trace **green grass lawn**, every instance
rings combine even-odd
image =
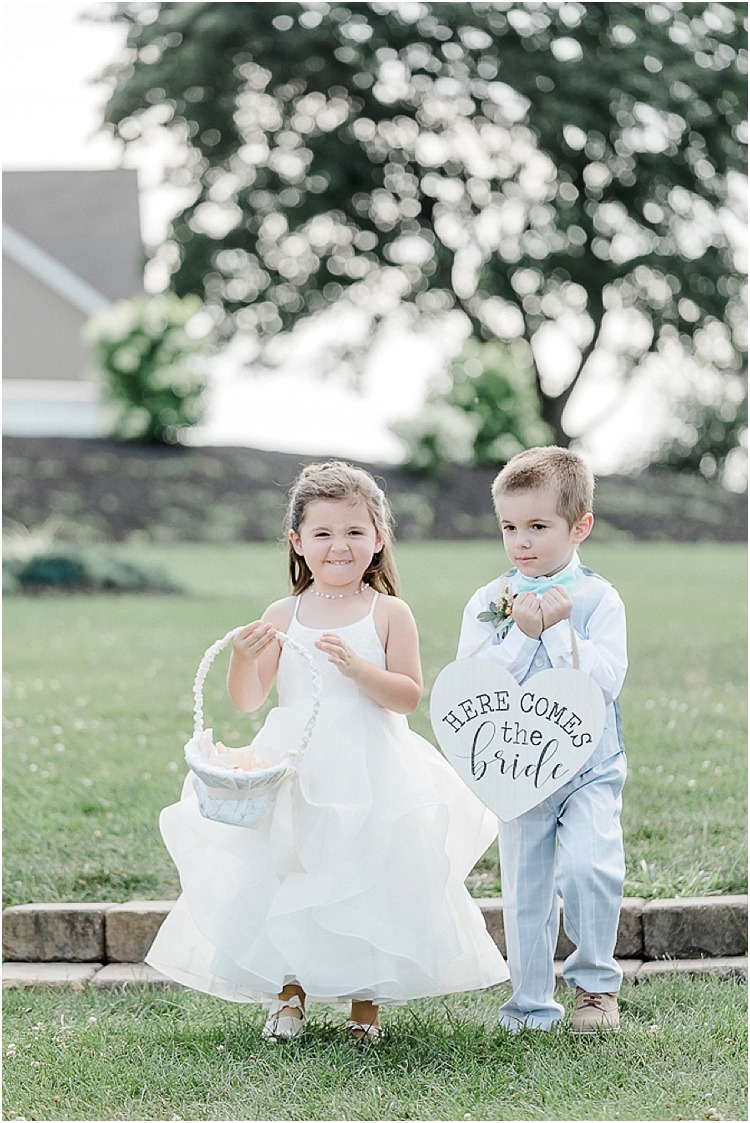
[[[240,1007],[188,991],[10,992],[4,997],[4,1119],[127,1120],[324,1120],[661,1120],[746,1119],[746,988],[711,977],[703,979],[660,979],[622,989],[622,1034],[588,1039],[528,1032],[512,1039],[495,1026],[500,994],[493,991],[420,1001],[384,1012],[385,1037],[379,1049],[360,1052],[343,1041],[343,1017],[329,1008],[313,1006],[309,1028],[299,1041],[281,1048],[264,1045],[258,1036],[264,1013],[258,1006]]]
[[[178,882],[157,830],[158,811],[177,798],[185,770],[181,750],[191,731],[192,679],[203,648],[233,626],[258,616],[268,602],[286,591],[284,551],[276,545],[178,545],[138,550],[138,555],[163,562],[189,592],[184,596],[8,597],[5,606],[4,856],[5,902],[150,899],[175,896]],[[623,818],[628,863],[626,893],[651,897],[746,891],[746,796],[744,548],[728,545],[592,545],[583,556],[619,588],[628,609],[630,666],[621,701],[630,769]],[[463,605],[472,591],[502,569],[502,549],[490,543],[413,545],[397,549],[405,594],[420,626],[426,686],[423,702],[411,721],[415,730],[431,738],[427,712],[428,692],[440,668],[452,659]],[[226,743],[243,744],[262,717],[238,717],[226,696],[223,665],[216,664],[206,690],[206,718]],[[479,895],[499,892],[494,849],[480,864],[471,882]]]
[[[8,1119],[581,1119],[747,1119],[746,989],[731,980],[668,978],[623,987],[623,1033],[583,1041],[567,1034],[506,1036],[494,1024],[506,988],[415,1003],[383,1013],[387,1032],[381,1050],[360,1053],[342,1043],[341,1016],[314,1006],[309,1031],[297,1045],[275,1051],[258,1041],[263,1012],[186,991],[7,992],[4,998],[4,1117]],[[177,881],[156,829],[159,808],[177,798],[184,770],[181,747],[191,731],[191,681],[203,648],[231,627],[258,615],[270,600],[285,593],[283,552],[276,546],[169,546],[137,551],[166,566],[189,590],[189,596],[9,598],[5,607],[5,885],[7,902],[161,898],[176,894]],[[583,557],[618,586],[628,607],[631,666],[622,699],[630,772],[624,801],[629,894],[651,896],[746,891],[745,826],[745,550],[736,546],[590,545]],[[412,726],[428,737],[427,698],[436,674],[453,656],[462,607],[471,592],[503,568],[501,549],[490,544],[408,544],[397,550],[405,592],[420,625],[427,691]],[[206,715],[229,743],[247,740],[248,719],[236,717],[226,697],[221,667],[208,682]],[[497,891],[497,874],[491,852],[473,877],[475,892]]]

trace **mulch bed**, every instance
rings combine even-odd
[[[304,464],[325,458],[234,447],[163,447],[94,439],[5,437],[3,444],[3,500],[5,517],[32,530],[54,516],[64,520],[59,536],[105,541],[261,541],[280,537],[288,487]],[[649,472],[636,476],[603,476],[597,483],[597,539],[747,541],[747,497],[733,494],[694,476]],[[497,469],[448,468],[438,477],[420,477],[393,466],[365,464],[382,482],[397,515],[397,534],[401,540],[495,538],[498,529],[491,509],[490,488]]]

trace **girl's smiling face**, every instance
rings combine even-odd
[[[374,525],[367,506],[363,500],[320,500],[309,502],[297,532],[292,530],[289,535],[294,551],[305,558],[319,591],[344,595],[357,589],[375,553],[382,549],[384,542]]]
[[[573,527],[569,527],[567,520],[558,514],[556,497],[553,491],[547,488],[512,492],[499,497],[497,505],[498,517],[503,536],[503,544],[510,561],[521,573],[530,578],[553,575],[563,569],[570,561],[578,544],[588,536],[593,525],[592,513],[584,514]]]

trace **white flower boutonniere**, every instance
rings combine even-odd
[[[513,595],[509,587],[505,586],[499,599],[490,602],[487,610],[480,612],[477,616],[478,621],[491,624],[493,629],[503,639],[514,623],[512,616]]]

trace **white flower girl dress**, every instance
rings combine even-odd
[[[288,634],[311,652],[324,678],[319,716],[297,776],[283,781],[273,809],[258,829],[230,826],[202,818],[189,776],[179,803],[166,807],[159,818],[162,835],[180,874],[182,893],[159,932],[146,959],[151,966],[183,985],[237,1002],[271,1001],[287,983],[297,982],[311,999],[371,1001],[378,1005],[400,1004],[415,998],[483,988],[507,980],[509,971],[463,881],[496,835],[496,820],[464,785],[435,748],[409,729],[406,717],[382,708],[339,672],[314,645],[321,633],[297,621],[298,599]],[[297,742],[310,710],[310,669],[294,650],[282,649],[277,678],[279,702],[253,743],[255,747],[282,727]],[[378,666],[385,666],[385,654],[373,620],[376,595],[366,617],[337,631],[355,651]]]

